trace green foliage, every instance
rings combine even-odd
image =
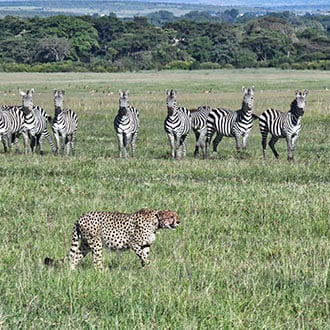
[[[36,89],[34,101],[52,115],[54,87],[66,89],[65,105],[75,110],[79,118],[76,155],[72,157],[54,157],[48,147],[44,156],[0,152],[0,207],[1,215],[0,238],[1,255],[0,264],[0,329],[263,329],[328,329],[330,291],[329,270],[330,248],[329,244],[330,160],[329,133],[330,115],[328,87],[330,82],[328,72],[285,71],[272,69],[246,69],[242,70],[156,71],[134,73],[0,73],[0,104],[18,104],[17,86]],[[255,113],[260,114],[265,108],[274,107],[287,111],[294,96],[294,89],[310,89],[301,133],[296,148],[296,162],[290,165],[286,160],[286,148],[284,139],[277,143],[282,159],[274,161],[268,149],[268,161],[262,160],[261,139],[256,120],[250,135],[247,151],[237,156],[233,139],[224,138],[219,145],[219,154],[208,160],[193,158],[194,136],[188,138],[188,157],[179,161],[170,160],[169,145],[163,126],[166,110],[164,88],[178,88],[178,104],[192,108],[202,104],[237,109],[241,104],[241,85],[255,84]],[[91,210],[106,210],[133,211],[143,207],[176,209],[181,219],[181,224],[176,231],[160,231],[150,251],[151,267],[142,270],[139,261],[132,251],[104,254],[105,272],[99,273],[93,269],[91,255],[87,256],[76,271],[70,271],[67,266],[49,269],[42,264],[45,256],[61,258],[69,251],[73,223],[82,214]],[[113,120],[118,108],[118,88],[130,89],[130,103],[139,109],[141,120],[136,159],[119,160]]]
[[[22,68],[21,64],[34,66],[42,64],[42,71],[62,67],[48,63],[72,61],[83,64],[86,69],[103,72],[113,71],[162,69],[172,67],[175,62],[193,62],[191,69],[202,68],[212,63],[217,67],[227,66],[239,68],[268,66],[279,67],[283,65],[299,66],[306,62],[329,61],[329,34],[328,21],[322,16],[307,16],[299,17],[286,13],[268,15],[256,18],[242,18],[234,8],[221,13],[191,12],[179,18],[166,11],[159,11],[157,15],[137,16],[132,19],[120,19],[111,13],[107,16],[84,16],[80,17],[60,15],[43,18],[21,18],[10,16],[0,19],[1,34],[0,39],[0,62],[9,68],[14,67],[6,64],[16,62],[18,68]],[[307,65],[311,68],[315,65]]]

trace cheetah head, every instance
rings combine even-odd
[[[159,221],[158,227],[161,228],[171,229],[174,230],[180,223],[179,218],[176,212],[168,210],[163,210],[165,211],[158,211],[156,215]]]

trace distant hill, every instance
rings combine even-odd
[[[119,17],[145,16],[151,13],[164,10],[172,12],[176,16],[180,16],[192,11],[200,10],[203,11],[216,11],[220,12],[234,7],[243,12],[249,11],[259,13],[265,13],[271,11],[292,11],[304,13],[307,12],[330,12],[330,5],[328,0],[320,0],[304,1],[290,0],[282,1],[232,0],[227,2],[216,0],[142,0],[128,1],[118,0],[114,1],[104,0],[79,0],[69,1],[47,0],[14,0],[8,1],[4,0],[0,0],[0,17],[11,15],[24,17],[43,16],[51,16],[60,14],[71,15],[107,15],[110,13],[114,13]]]

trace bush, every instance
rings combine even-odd
[[[173,61],[169,63],[165,66],[165,69],[181,69],[186,70],[190,69],[194,62],[192,61],[182,61],[176,60],[178,61]]]

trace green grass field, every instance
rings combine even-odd
[[[329,329],[330,302],[330,231],[330,145],[329,138],[330,116],[330,72],[265,70],[260,70],[120,73],[116,74],[74,73],[52,74],[0,73],[0,104],[21,104],[17,89],[35,88],[34,102],[53,115],[53,88],[66,90],[65,104],[78,112],[79,124],[75,157],[54,157],[47,146],[45,155],[4,154],[0,145],[0,220],[0,329],[240,329]],[[269,149],[267,162],[262,159],[261,138],[256,121],[251,133],[247,151],[237,156],[234,139],[224,138],[219,146],[217,156],[209,160],[193,159],[194,135],[189,136],[187,158],[177,161],[171,160],[169,144],[162,125],[166,115],[165,88],[178,89],[178,105],[192,108],[203,104],[239,109],[242,101],[241,86],[255,86],[255,113],[259,114],[269,106],[288,111],[296,89],[310,89],[302,131],[297,144],[294,163],[287,163],[286,141],[281,140],[276,144],[282,159],[275,161]],[[65,256],[70,246],[73,223],[83,213],[92,210],[115,210],[132,212],[143,207],[176,210],[182,222],[176,231],[160,231],[150,253],[151,267],[142,270],[139,260],[132,251],[104,254],[105,272],[94,271],[90,255],[84,259],[76,271],[70,271],[66,266],[50,269],[43,265],[44,256],[60,258]],[[118,108],[118,92],[120,88],[130,90],[130,101],[140,112],[141,126],[135,159],[119,160],[113,120]]]

